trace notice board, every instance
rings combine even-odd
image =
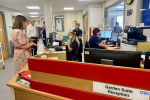
[[[102,8],[90,8],[90,27],[99,27],[100,24],[102,24],[103,12]]]

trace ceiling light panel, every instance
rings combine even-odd
[[[27,6],[28,9],[40,9],[40,7],[36,6]]]
[[[74,8],[72,7],[68,8],[64,8],[64,10],[74,10]]]
[[[31,12],[28,14],[40,14],[36,12],[35,12]]]
[[[37,16],[29,16],[32,17],[39,17]]]

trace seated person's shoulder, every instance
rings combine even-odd
[[[98,38],[96,35],[92,35],[91,38],[93,39]]]
[[[75,44],[78,42],[75,40],[73,41],[71,42]]]

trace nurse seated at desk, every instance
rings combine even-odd
[[[80,43],[76,35],[76,32],[71,32],[69,33],[69,37],[68,44],[66,45],[67,44],[63,44],[67,46],[66,51],[67,50],[66,54],[67,52],[67,57],[68,59],[66,60],[72,60],[70,59],[74,56],[76,56],[77,49],[78,51],[80,48]]]
[[[115,45],[107,45],[103,44],[101,40],[100,40],[98,36],[100,33],[100,29],[96,28],[93,30],[93,34],[90,39],[89,42],[91,48],[95,48],[102,49],[114,46]]]

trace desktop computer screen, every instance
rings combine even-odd
[[[130,26],[126,26],[124,32],[127,33],[128,33]]]
[[[101,32],[101,38],[111,38],[112,31],[109,31],[105,30],[107,31],[104,30],[102,31]]]
[[[117,51],[109,50],[97,49],[85,48],[84,51],[85,51],[84,56],[85,62],[90,63],[94,63],[99,64],[103,63],[101,62],[103,59],[111,61],[111,60],[113,61],[113,65],[118,66],[124,66],[129,67],[140,68],[141,54],[141,52],[133,51],[119,51],[115,50]]]
[[[111,40],[112,41],[117,42],[118,40],[118,35],[120,34],[116,33],[112,33]]]

